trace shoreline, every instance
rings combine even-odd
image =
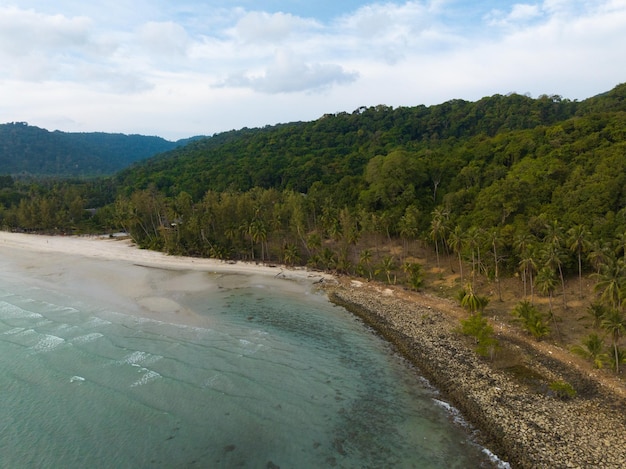
[[[343,307],[360,318],[392,345],[460,412],[465,420],[478,430],[478,442],[514,468],[573,467],[626,467],[626,448],[623,443],[626,432],[626,393],[603,385],[594,375],[552,355],[552,351],[505,330],[497,330],[498,340],[520,355],[519,364],[551,381],[563,380],[572,384],[579,394],[575,399],[563,401],[524,381],[476,354],[467,340],[456,332],[463,313],[451,305],[442,306],[445,301],[417,293],[407,294],[399,290],[358,282],[300,268],[275,267],[241,262],[229,263],[211,259],[172,256],[135,247],[130,240],[105,237],[51,236],[0,232],[0,265],[14,267],[40,282],[63,286],[69,293],[88,295],[106,286],[103,298],[123,304],[139,315],[181,324],[206,325],[206,319],[178,307],[172,292],[221,287],[211,279],[216,278],[228,284],[228,275],[246,275],[252,283],[260,276],[280,288],[303,292],[320,282],[330,301]],[[219,274],[209,278],[206,273]],[[72,263],[71,269],[63,265]]]
[[[130,239],[104,236],[72,236],[29,234],[0,231],[0,248],[20,249],[32,252],[67,254],[107,260],[117,260],[131,262],[140,266],[179,270],[190,270],[222,273],[263,275],[298,280],[310,280],[331,279],[335,277],[325,273],[309,271],[303,268],[288,268],[284,266],[274,266],[244,262],[228,262],[207,258],[200,258],[169,255],[161,252],[141,249],[135,246]]]
[[[564,363],[526,342],[504,332],[497,337],[502,344],[521,354],[520,364],[531,373],[540,374],[550,382],[561,380],[569,382],[579,393],[573,400],[562,400],[539,388],[536,383],[523,379],[477,355],[466,339],[457,333],[458,318],[416,298],[402,298],[391,289],[380,290],[354,281],[350,283],[327,288],[331,301],[351,311],[389,342],[424,375],[479,433],[479,443],[515,468],[573,468],[582,467],[615,468],[626,467],[626,448],[623,443],[626,432],[626,401],[623,396],[604,387],[590,375],[568,363]]]
[[[79,300],[83,299],[95,301],[103,307],[135,316],[184,325],[210,327],[210,318],[187,308],[179,302],[179,293],[216,289],[227,289],[260,284],[292,294],[306,294],[323,281],[333,281],[334,277],[324,273],[282,266],[272,266],[240,262],[232,263],[211,259],[172,256],[159,252],[139,249],[128,239],[113,238],[100,236],[54,236],[4,232],[0,230],[0,274],[16,285],[31,285],[58,292]]]

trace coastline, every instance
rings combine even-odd
[[[626,467],[626,448],[623,443],[626,432],[626,401],[623,396],[603,386],[590,375],[543,352],[538,348],[503,331],[498,334],[499,341],[520,354],[520,366],[532,373],[537,373],[551,381],[566,380],[579,392],[576,398],[569,400],[558,399],[532,380],[523,379],[477,355],[467,340],[455,331],[458,327],[458,316],[431,306],[426,295],[403,298],[392,290],[365,286],[355,281],[328,288],[329,299],[355,314],[387,340],[420,371],[465,418],[479,430],[479,442],[516,468],[575,468],[582,467],[615,468]]]
[[[120,310],[132,315],[167,322],[195,326],[210,326],[210,320],[206,316],[190,310],[178,303],[179,293],[260,284],[294,294],[306,294],[323,280],[331,281],[333,276],[300,268],[275,267],[242,262],[232,263],[209,259],[172,256],[159,252],[139,249],[128,239],[112,238],[99,236],[54,236],[14,233],[0,231],[0,273],[18,285],[30,285],[60,292],[74,298],[94,300],[113,310]]]
[[[331,301],[351,311],[397,348],[441,393],[444,399],[456,407],[467,421],[479,430],[479,442],[513,467],[529,468],[560,467],[626,467],[626,395],[604,386],[590,373],[564,362],[539,346],[501,329],[497,330],[498,340],[520,353],[522,366],[539,373],[551,381],[562,380],[571,383],[579,395],[570,401],[563,401],[514,376],[477,355],[469,342],[455,331],[464,313],[453,307],[439,308],[443,301],[419,293],[407,295],[402,291],[354,281],[345,282],[330,275],[299,268],[274,267],[240,262],[229,263],[216,260],[173,256],[134,247],[129,240],[99,237],[48,236],[0,232],[0,264],[9,274],[13,265],[31,280],[57,285],[76,294],[100,294],[123,302],[138,314],[164,321],[198,325],[206,324],[206,319],[178,307],[175,292],[217,287],[206,273],[215,274],[227,282],[229,275],[246,275],[252,283],[260,276],[277,287],[303,293],[321,282]]]

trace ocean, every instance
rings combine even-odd
[[[127,468],[461,468],[490,467],[488,454],[472,440],[472,433],[441,401],[436,391],[385,342],[344,309],[330,304],[323,293],[296,288],[286,289],[238,275],[200,273],[211,287],[168,291],[168,300],[206,319],[202,326],[146,317],[124,308],[124,303],[102,294],[73,295],[69,288],[53,288],[54,282],[30,282],[27,275],[0,274],[0,467]],[[184,281],[184,271],[161,271],[158,282],[177,284]]]

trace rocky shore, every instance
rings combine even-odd
[[[530,342],[505,331],[496,332],[502,349],[501,358],[493,361],[479,356],[474,352],[471,341],[458,333],[459,317],[428,305],[429,301],[406,297],[390,290],[385,291],[353,282],[330,286],[328,292],[331,301],[346,308],[358,316],[396,347],[399,352],[420,369],[423,374],[479,431],[479,441],[514,468],[626,468],[626,398],[593,379],[593,375],[555,357]],[[575,398],[563,400],[550,391],[549,384],[559,381],[567,382],[577,391]]]

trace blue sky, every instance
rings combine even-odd
[[[175,0],[92,1],[74,0],[0,0],[0,122],[23,121],[52,130],[139,133],[174,139],[200,134],[300,120],[313,120],[325,114],[381,104],[395,106],[431,105],[458,98],[476,100],[489,95],[516,92],[532,95],[553,94],[580,100],[608,90],[626,80],[626,0],[570,0],[504,1],[418,0],[414,1],[292,0]]]

